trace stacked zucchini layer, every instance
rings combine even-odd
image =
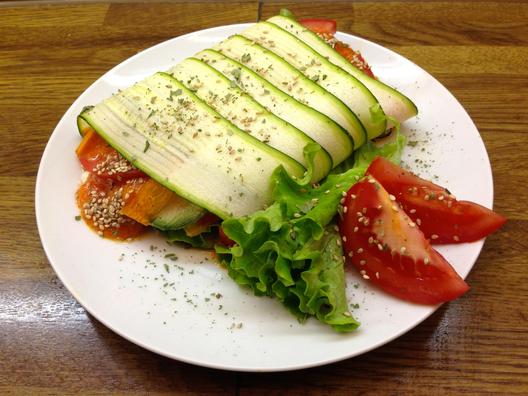
[[[164,229],[178,229],[193,221],[206,210],[224,218],[249,214],[263,208],[271,199],[270,175],[281,165],[294,177],[303,177],[308,167],[303,151],[308,144],[321,146],[313,160],[313,182],[320,180],[365,142],[384,133],[389,126],[386,120],[392,117],[401,122],[417,114],[416,107],[407,97],[357,69],[318,36],[291,19],[276,16],[227,39],[215,46],[181,62],[165,73],[158,73],[81,112],[78,125],[87,123],[135,166],[186,200],[164,211],[152,224]]]

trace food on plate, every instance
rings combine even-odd
[[[442,244],[464,242],[472,242],[483,238],[500,228],[506,222],[505,218],[489,209],[475,203],[467,201],[459,201],[446,189],[419,177],[391,162],[379,157],[369,166],[367,173],[377,179],[395,198],[409,216],[420,228],[423,233],[435,244]]]
[[[408,119],[417,115],[418,111],[414,103],[404,95],[393,88],[374,78],[373,78],[371,69],[358,52],[351,50],[347,44],[340,41],[332,37],[329,39],[325,40],[297,23],[293,20],[280,16],[276,16],[269,19],[270,22],[286,30],[329,61],[347,72],[361,83],[376,97],[383,111],[389,118],[389,127],[391,124],[390,119],[392,118],[401,123]]]
[[[291,13],[286,12],[257,24],[177,64],[165,72],[159,72],[82,111],[76,124],[83,138],[76,152],[87,177],[76,194],[83,219],[104,238],[134,239],[151,226],[164,232],[168,242],[181,242],[200,248],[214,248],[219,259],[236,283],[251,288],[255,294],[277,297],[301,322],[312,316],[341,332],[353,331],[360,325],[350,312],[345,289],[345,264],[350,258],[356,266],[366,259],[357,250],[370,254],[362,274],[398,297],[420,303],[433,304],[449,300],[467,291],[467,285],[432,247],[427,239],[401,209],[393,213],[389,194],[393,181],[380,176],[379,183],[363,179],[365,172],[375,172],[381,157],[390,163],[399,163],[406,139],[399,131],[399,125],[419,112],[411,99],[376,78],[363,56],[335,38],[336,22],[322,19],[296,20]],[[373,222],[356,234],[352,212],[362,213],[365,208]],[[350,196],[357,195],[373,206],[355,208]],[[375,229],[374,215],[394,223]],[[381,143],[372,140],[392,133],[392,139]],[[377,242],[372,250],[370,239]],[[482,227],[482,234],[492,229]]]
[[[343,202],[343,212],[339,227],[342,236],[345,254],[365,279],[369,279],[389,293],[405,300],[425,304],[435,304],[451,300],[458,297],[468,290],[468,286],[443,257],[430,244],[422,232],[395,201],[394,196],[389,194],[382,184],[369,174],[350,188]]]
[[[336,222],[340,202],[348,189],[362,177],[371,161],[377,156],[382,156],[398,162],[406,139],[400,134],[394,141],[378,147],[371,143],[362,146],[356,153],[353,166],[345,172],[332,174],[319,184],[311,184],[308,179],[294,180],[281,167],[274,173],[272,181],[275,186],[273,194],[274,203],[267,208],[244,217],[227,219],[222,224],[223,233],[232,243],[231,247],[216,246],[219,257],[227,267],[229,275],[239,284],[251,287],[255,294],[277,297],[301,321],[313,315],[338,331],[353,331],[359,324],[351,315],[346,299],[344,280],[344,269],[345,259]]]
[[[336,114],[332,119],[332,112],[326,115],[299,101],[277,87],[245,65],[251,61],[251,52],[246,52],[241,55],[240,62],[226,56],[215,50],[208,49],[197,53],[195,57],[201,60],[230,79],[235,79],[241,87],[241,91],[252,97],[257,102],[271,113],[290,124],[318,143],[332,158],[332,168],[341,163],[350,156],[354,148],[353,143],[346,130],[333,119],[339,119]]]
[[[237,86],[231,86],[231,79],[238,79],[240,84],[245,84],[241,73],[234,72],[231,76],[225,76],[205,62],[195,58],[187,58],[169,70],[170,74],[180,81],[200,99],[216,111],[223,117],[234,125],[260,141],[294,159],[306,168],[307,164],[303,152],[304,147],[310,143],[317,142],[302,131],[272,113]],[[319,151],[314,159],[314,168],[313,177],[314,181],[320,180],[329,173],[332,168],[332,159],[325,149]]]

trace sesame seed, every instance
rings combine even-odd
[[[353,251],[350,251],[348,254],[349,257],[352,258],[354,254]]]
[[[357,196],[354,194],[350,194],[351,199],[356,199]]]
[[[368,181],[369,183],[374,184],[376,182],[375,179],[371,178],[369,178]]]
[[[346,206],[344,207],[343,208],[343,213],[347,213],[348,209]]]
[[[458,242],[459,240],[460,242],[460,238],[456,235],[452,237],[454,238],[453,239]]]
[[[342,236],[342,241],[346,243],[347,241],[347,240],[346,236]]]
[[[435,240],[439,238],[440,237],[436,234],[432,234],[431,237],[431,239]]]
[[[366,264],[366,260],[362,259],[362,261],[361,259],[359,263],[361,264],[359,265],[365,265]]]
[[[425,257],[424,260],[424,264],[427,265],[429,264],[430,260],[428,257]]]
[[[383,246],[382,245],[378,243],[378,245],[377,246],[380,251],[382,251],[383,250]]]
[[[400,249],[401,254],[405,254],[406,250],[407,250],[405,246],[402,246]]]
[[[358,248],[357,251],[358,254],[364,253],[362,252],[364,251],[363,248]]]
[[[357,225],[355,228],[354,226],[353,232],[358,232],[359,227],[358,229]]]
[[[376,272],[375,275],[378,280],[380,277],[379,272]]]
[[[389,197],[391,201],[395,201],[396,199],[396,197],[394,195],[390,194],[389,193]]]

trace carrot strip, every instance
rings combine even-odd
[[[174,195],[172,191],[152,179],[149,179],[133,195],[127,202],[121,211],[122,214],[127,216],[144,225],[149,225],[154,217],[164,208]]]

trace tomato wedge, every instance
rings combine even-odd
[[[369,176],[354,185],[345,196],[343,215],[339,225],[347,258],[357,268],[365,279],[369,279],[388,293],[405,300],[422,304],[437,304],[455,299],[467,291],[469,287],[444,258],[441,254],[432,248],[429,242],[415,224],[391,198],[388,192],[373,177]]]
[[[472,242],[485,237],[499,228],[505,223],[506,219],[493,211],[475,203],[467,201],[459,201],[446,189],[431,182],[421,178],[383,158],[378,157],[369,166],[367,173],[375,177],[389,193],[394,195],[410,218],[417,224],[425,235],[433,244],[441,244],[467,242]]]
[[[336,21],[329,19],[302,19],[298,21],[298,22],[307,28],[316,33],[332,36],[336,33]]]
[[[127,180],[136,178],[147,177],[144,173],[134,167],[112,147],[93,130],[89,129],[84,136],[76,151],[79,160],[83,168],[88,172],[93,173],[102,178],[108,178],[117,181]]]

